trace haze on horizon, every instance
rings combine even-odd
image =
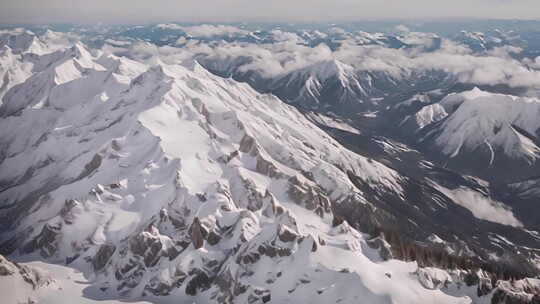
[[[286,22],[349,21],[392,19],[437,19],[460,18],[496,19],[540,19],[540,0],[455,0],[451,1],[433,0],[339,0],[332,1],[314,0],[277,0],[273,1],[245,0],[98,0],[91,1],[75,0],[0,0],[0,23],[57,23],[64,22],[87,23],[123,23],[175,21],[182,22],[224,22],[245,21]]]

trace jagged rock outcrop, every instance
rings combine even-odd
[[[24,246],[21,251],[24,253],[31,253],[39,250],[40,255],[46,258],[50,257],[56,253],[57,249],[57,240],[61,228],[61,224],[55,225],[45,224],[42,229],[39,235],[25,245]]]
[[[98,271],[105,267],[107,263],[112,256],[116,250],[116,246],[111,244],[105,244],[100,246],[92,262],[93,265],[95,270]]]

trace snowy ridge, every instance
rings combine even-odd
[[[27,52],[32,53],[41,54],[47,51],[46,46],[33,32],[21,28],[11,31],[0,31],[0,47],[9,46],[13,51],[13,52],[18,54]]]
[[[26,63],[22,63],[20,55],[14,54],[12,49],[6,45],[0,48],[0,104],[2,104],[2,101],[5,94],[10,88],[16,85],[25,81],[31,74],[32,64]]]
[[[34,33],[21,29],[17,30],[4,32],[0,31],[0,106],[3,102],[5,93],[11,88],[25,81],[36,72],[43,70],[53,63],[57,64],[61,62],[60,57],[67,56],[76,57],[78,53],[76,44],[70,51],[64,50],[68,45],[67,42],[62,35],[48,30],[42,37],[37,37]],[[79,51],[88,52],[80,48]]]

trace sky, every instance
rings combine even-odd
[[[371,0],[216,0],[0,0],[0,23],[40,23],[63,22],[92,23],[98,22],[109,23],[127,23],[173,21],[198,22],[231,22],[235,21],[294,22],[339,21],[391,19],[423,19],[474,18],[489,19],[493,18],[516,19],[540,19],[540,0]]]

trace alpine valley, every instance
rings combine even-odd
[[[342,24],[195,24],[2,26],[0,41],[0,303],[74,303],[389,303],[540,303],[540,21],[473,21],[412,24],[373,22]]]

